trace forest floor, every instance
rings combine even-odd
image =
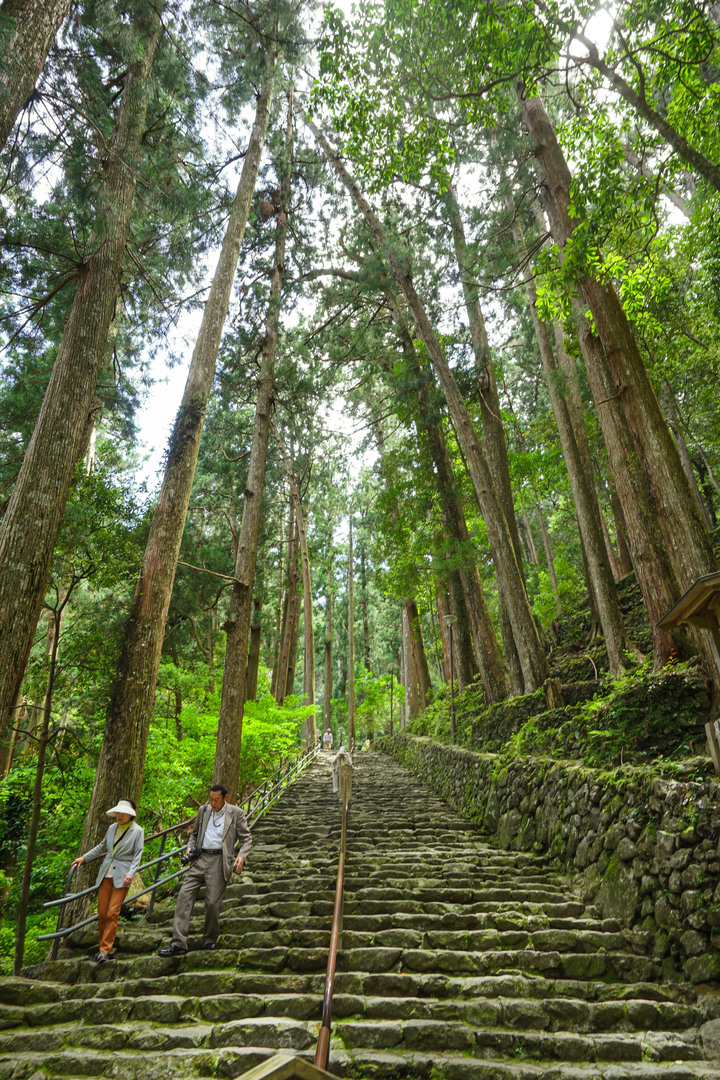
[[[652,634],[634,572],[618,582],[617,589],[630,640],[640,655],[629,659],[628,672],[617,680],[609,678],[605,642],[594,630],[588,605],[556,620],[546,638],[550,676],[561,683],[563,707],[550,709],[545,689],[485,707],[481,685],[475,682],[455,698],[457,742],[473,750],[506,754],[544,754],[576,759],[594,767],[658,762],[666,766],[692,759],[692,769],[711,776],[713,769],[703,727],[714,713],[710,683],[697,657],[672,662],[658,672],[652,669]],[[442,687],[427,710],[409,728],[416,734],[428,735],[446,742],[450,737],[449,688]],[[720,529],[714,536],[716,550],[720,548]]]

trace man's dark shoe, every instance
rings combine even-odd
[[[162,957],[169,957],[186,955],[188,950],[173,943],[171,945],[158,951],[158,955]]]
[[[216,942],[210,941],[206,941],[202,946],[203,951],[212,951],[218,948]]]

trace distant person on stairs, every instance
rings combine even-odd
[[[96,886],[99,885],[97,914],[99,931],[99,950],[93,959],[99,963],[107,961],[115,939],[120,911],[134,876],[140,866],[144,844],[144,831],[135,820],[137,809],[133,800],[123,799],[105,813],[115,816],[116,821],[110,825],[104,838],[93,848],[73,861],[71,867],[78,867],[104,856],[96,878]]]
[[[177,898],[172,941],[168,947],[159,950],[159,955],[165,957],[185,954],[188,950],[187,938],[194,904],[201,887],[205,885],[205,920],[201,947],[206,950],[215,950],[219,931],[219,920],[225,891],[234,871],[241,874],[252,844],[252,837],[244,814],[240,808],[226,802],[228,789],[221,783],[210,787],[209,801],[200,807],[189,839],[185,859],[192,862]],[[235,848],[239,841],[241,846],[236,857]]]
[[[323,748],[327,751],[331,751],[333,746],[333,738],[332,731],[328,729],[324,732],[323,739]]]

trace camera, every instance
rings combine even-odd
[[[197,847],[190,849],[190,852],[183,854],[180,858],[181,865],[186,866],[197,860],[200,855],[200,851]]]

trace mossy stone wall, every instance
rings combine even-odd
[[[668,979],[683,975],[697,984],[720,979],[720,783],[714,778],[703,778],[691,761],[678,768],[676,778],[664,777],[652,766],[626,766],[606,771],[588,768],[576,762],[537,757],[518,757],[507,761],[494,754],[480,753],[401,733],[375,741],[376,748],[394,757],[464,816],[477,823],[503,848],[549,853],[561,870],[577,875],[585,899],[594,901],[605,915],[648,934],[648,948],[663,962]]]

